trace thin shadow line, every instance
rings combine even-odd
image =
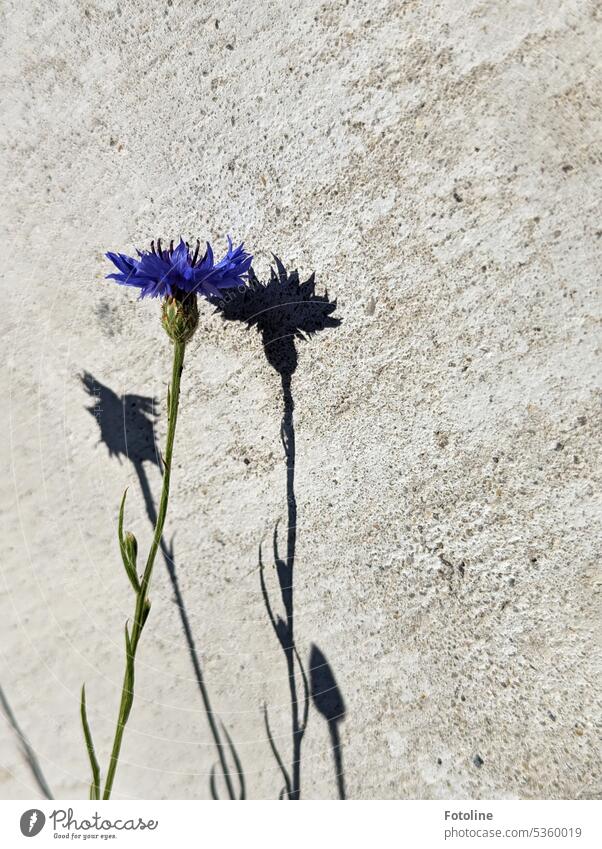
[[[216,746],[223,776],[230,800],[245,800],[245,786],[244,777],[236,751],[223,725],[222,725],[232,757],[237,768],[235,773],[238,777],[240,786],[238,795],[235,790],[226,757],[227,747],[222,741],[215,714],[212,708],[189,619],[179,583],[173,553],[173,538],[168,546],[163,536],[160,545],[177,605],[195,676],[213,739]],[[134,462],[134,467],[139,480],[150,524],[154,528],[157,520],[156,510],[147,475],[142,463]],[[211,785],[212,795],[216,801],[219,797],[215,792],[215,783],[212,779]]]
[[[0,687],[0,701],[3,711],[19,742],[23,754],[35,781],[43,796],[49,800],[53,800],[54,797],[45,778],[36,754],[23,731],[19,725],[1,686]]]

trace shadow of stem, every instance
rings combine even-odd
[[[229,800],[244,800],[246,791],[243,771],[237,752],[225,727],[220,720],[221,734],[217,722],[217,717],[212,708],[190,622],[177,575],[173,549],[173,537],[169,546],[163,537],[160,546],[170,581],[193,668],[196,681],[204,708],[212,737],[217,750],[222,775]],[[133,463],[139,481],[150,523],[153,528],[156,521],[156,511],[146,472],[142,463]],[[210,788],[213,800],[218,800],[215,764],[210,774]],[[227,759],[228,751],[234,765],[234,770],[229,765]],[[238,790],[234,788],[233,775],[238,779]],[[222,733],[226,740],[224,745]]]
[[[28,766],[41,793],[47,800],[53,800],[54,798],[40,765],[36,754],[24,733],[18,723],[10,705],[1,686],[0,687],[0,704],[8,722],[16,736]]]
[[[299,800],[301,790],[301,746],[307,725],[309,706],[309,688],[307,676],[296,647],[294,633],[294,568],[296,541],[297,509],[294,485],[295,465],[295,438],[293,414],[294,406],[291,388],[291,375],[285,373],[281,375],[284,403],[284,412],[281,425],[281,439],[285,454],[287,469],[286,483],[287,501],[287,530],[286,559],[280,559],[278,545],[278,522],[275,528],[273,538],[273,554],[285,615],[284,619],[274,614],[269,598],[265,580],[265,570],[261,547],[259,551],[259,572],[262,595],[268,616],[285,655],[290,696],[292,733],[292,760],[289,774],[284,767],[269,729],[267,707],[264,707],[265,722],[271,748],[283,774],[288,799]],[[302,681],[302,699],[298,698],[296,666]]]

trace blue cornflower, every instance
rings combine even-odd
[[[162,248],[160,239],[152,242],[150,251],[137,251],[138,260],[123,254],[108,252],[105,256],[117,267],[118,272],[106,276],[124,285],[140,288],[140,297],[181,297],[182,293],[219,297],[221,290],[237,287],[244,282],[253,257],[244,250],[243,243],[234,249],[229,236],[227,254],[219,262],[214,262],[213,250],[208,242],[204,255],[199,259],[201,241],[197,241],[196,248],[192,255],[188,244],[181,239],[175,249],[173,240],[168,249]]]

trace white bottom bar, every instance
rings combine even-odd
[[[509,847],[540,846],[589,848],[602,846],[602,811],[600,801],[366,801],[330,802],[310,801],[298,803],[252,801],[238,804],[235,809],[210,802],[180,801],[117,801],[105,802],[73,801],[46,802],[36,801],[0,801],[0,846],[6,849],[28,845],[32,847],[76,845],[99,846],[196,847],[241,847],[251,843],[264,849],[305,849],[309,846],[324,849],[364,847],[427,847]]]

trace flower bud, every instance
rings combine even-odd
[[[138,546],[136,538],[132,532],[126,531],[124,538],[124,544],[125,550],[130,562],[134,567],[136,566]]]
[[[133,533],[128,531],[121,539],[121,550],[124,567],[131,583],[136,593],[138,593],[140,588],[140,582],[137,573],[137,560],[138,546],[136,538]]]
[[[169,337],[175,342],[188,342],[192,337],[198,325],[199,315],[196,294],[192,293],[178,292],[175,296],[165,296],[162,305],[162,324]]]

